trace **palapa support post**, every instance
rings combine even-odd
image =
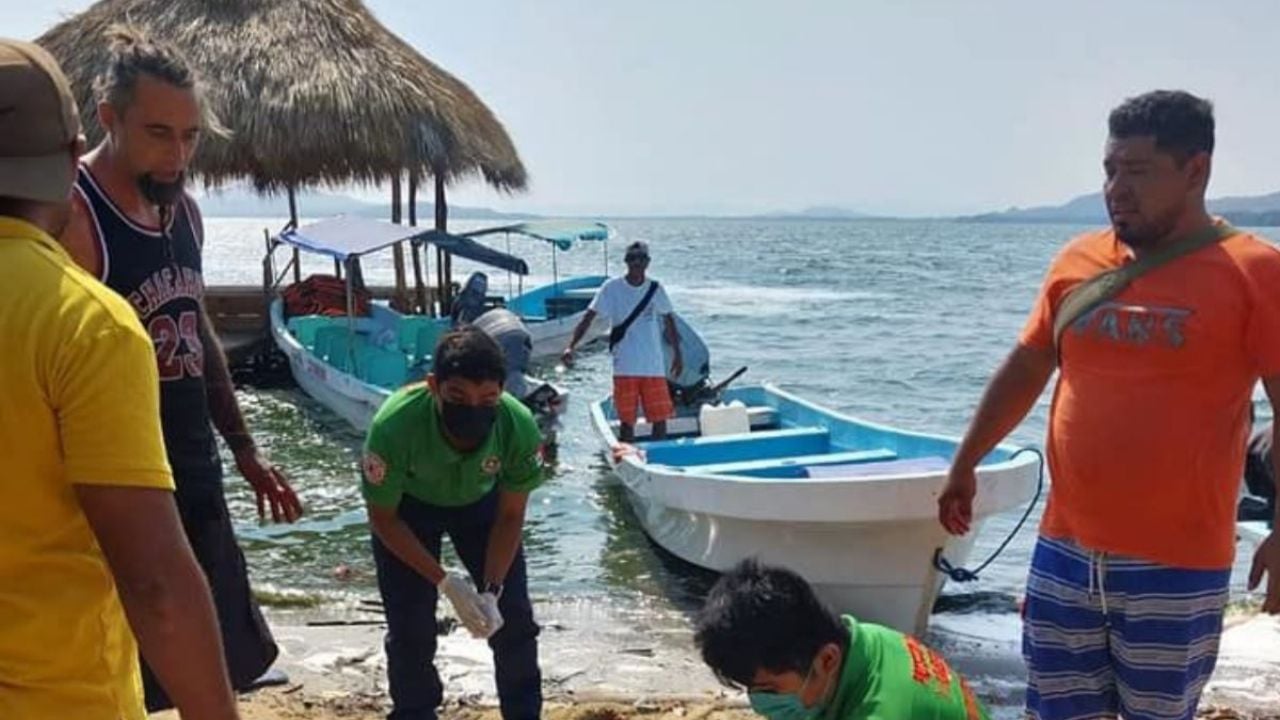
[[[273,254],[273,247],[270,233],[268,229],[264,227],[263,230],[265,250],[262,263],[263,277],[263,285],[262,285],[264,304],[264,309],[268,305],[270,296],[274,283]],[[264,318],[268,313],[264,311]]]
[[[427,315],[431,314],[428,307],[427,296],[424,284],[421,247],[414,241],[411,245],[412,260],[414,275],[414,292],[416,305],[415,312]],[[417,227],[417,199],[418,175],[416,171],[410,173],[409,180],[408,202],[409,220],[410,227]]]
[[[449,253],[441,251],[438,255],[438,271],[441,277],[438,293],[441,299],[441,314],[446,314],[452,298],[451,275],[451,259]],[[435,217],[435,229],[441,232],[447,232],[447,218],[448,214],[444,178],[443,173],[438,170],[434,173],[435,187],[435,205],[434,209]]]
[[[295,190],[294,185],[288,185],[288,200],[290,216],[290,225],[294,228],[298,227],[298,217]],[[301,282],[300,251],[296,246],[292,251],[294,282],[296,283]]]
[[[403,242],[393,245],[393,257],[395,284],[393,296],[393,304],[398,310],[403,312],[408,304]],[[395,224],[401,224],[402,218],[401,205],[402,199],[400,175],[398,171],[392,178],[392,190],[391,221]]]

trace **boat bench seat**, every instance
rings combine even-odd
[[[352,326],[360,336],[368,335],[375,328],[375,324],[368,318],[360,317],[349,323],[345,316],[302,315],[289,318],[285,325],[287,331],[304,347],[315,352],[324,337],[346,336]]]
[[[799,478],[806,477],[809,468],[826,465],[846,466],[863,463],[878,463],[896,459],[897,455],[894,451],[883,448],[811,455],[768,458],[756,460],[689,466],[681,469],[685,472],[692,474],[743,475],[758,477],[788,477]]]
[[[934,456],[921,457],[855,464],[813,465],[805,468],[808,477],[815,478],[841,479],[891,475],[935,473],[948,470],[951,462],[946,458]]]
[[[408,379],[408,359],[404,353],[385,349],[371,345],[365,345],[358,348],[356,369],[358,370],[360,379],[368,383],[390,390],[394,390],[405,384]]]
[[[399,319],[397,331],[397,341],[399,349],[415,358],[424,358],[434,353],[435,345],[439,339],[448,329],[448,321],[443,319],[420,316],[405,316]]]
[[[590,297],[580,298],[568,296],[548,297],[544,302],[547,318],[557,318],[575,314],[586,309],[591,299]]]
[[[303,315],[289,318],[286,323],[286,328],[302,346],[310,350],[314,349],[317,331],[322,328],[334,326],[333,320],[327,316],[317,315]]]
[[[651,463],[680,466],[699,465],[825,453],[830,447],[830,433],[825,427],[801,427],[708,437],[698,437],[656,441],[644,444],[647,461]]]
[[[350,372],[352,368],[352,359],[361,347],[368,345],[368,337],[360,333],[351,336],[346,327],[332,325],[328,327],[320,328],[316,331],[313,354],[336,369],[345,372]]]

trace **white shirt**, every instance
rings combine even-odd
[[[628,329],[624,337],[613,349],[613,372],[615,376],[654,377],[665,377],[667,373],[662,345],[662,316],[671,314],[674,310],[663,288],[660,284],[649,303]],[[588,308],[607,319],[611,326],[618,326],[625,320],[644,297],[653,281],[648,279],[639,286],[632,286],[623,276],[609,280],[599,289]]]

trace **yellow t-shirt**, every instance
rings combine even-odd
[[[0,475],[0,624],[0,718],[140,719],[145,718],[135,640],[127,623],[108,566],[73,492],[73,484],[173,488],[160,429],[157,373],[151,343],[126,302],[78,268],[58,243],[34,226],[12,218],[0,217],[0,456],[6,467]]]

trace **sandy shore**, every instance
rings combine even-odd
[[[543,716],[549,720],[745,720],[759,718],[741,707],[673,700],[642,700],[627,702],[583,699],[560,698],[548,700]],[[241,701],[242,720],[382,720],[386,711],[380,700],[355,696],[335,697],[316,697],[300,691],[263,690]],[[1276,720],[1280,715],[1266,711],[1253,711],[1216,706],[1202,709],[1197,717],[1206,720]],[[453,703],[442,710],[441,717],[447,720],[500,720],[501,714],[492,706],[470,706]],[[154,716],[173,718],[171,713]]]
[[[548,705],[544,716],[555,720],[672,719],[736,720],[751,717],[742,697],[720,686],[695,655],[683,617],[645,618],[642,626],[600,608],[540,606],[542,664]],[[242,699],[245,720],[363,720],[383,717],[387,709],[382,629],[375,620],[323,619],[276,615],[272,620],[283,652],[277,666],[290,676],[288,685],[261,690]],[[1200,718],[1280,720],[1280,618],[1240,612],[1229,617],[1216,672],[1204,695]],[[1015,623],[998,619],[940,614],[929,638],[968,678],[999,719],[1020,717],[1022,671]],[[446,686],[447,705],[441,717],[471,720],[497,720],[489,647],[456,629],[440,638],[437,663]],[[174,720],[174,713],[154,716]]]
[[[550,720],[621,720],[625,719],[664,720],[746,720],[757,717],[745,709],[674,701],[642,702],[555,700],[548,703],[542,716]],[[241,703],[243,720],[381,720],[386,712],[377,701],[364,698],[314,698],[299,694],[286,695],[276,691],[263,691]],[[448,720],[500,720],[500,713],[492,707],[466,706],[452,704],[441,712],[441,718]]]

